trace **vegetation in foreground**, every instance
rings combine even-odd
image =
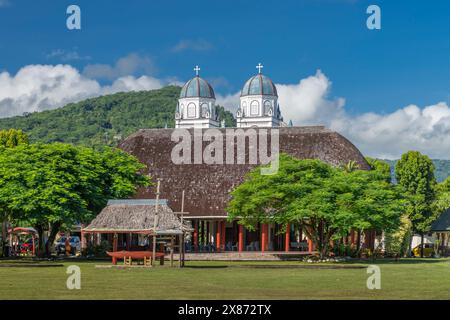
[[[59,231],[64,228],[69,228],[77,222],[89,222],[97,215],[106,204],[108,199],[125,198],[132,196],[138,187],[150,185],[150,178],[142,174],[145,165],[141,164],[135,157],[115,148],[105,147],[100,150],[60,143],[46,144],[28,144],[21,131],[10,130],[5,134],[0,133],[0,158],[0,222],[2,222],[2,239],[4,248],[7,242],[5,222],[9,222],[15,225],[31,225],[37,230],[39,243],[37,252],[39,256],[50,255],[50,247]],[[46,230],[49,235],[46,245],[43,240]]]
[[[1,266],[9,261],[0,261],[0,299],[181,299],[369,299],[450,299],[450,261],[442,259],[405,259],[398,262],[383,260],[364,262],[347,263],[346,266],[360,266],[364,268],[341,269],[321,269],[299,268],[303,263],[293,262],[187,262],[186,267],[182,269],[167,266],[151,268],[114,269],[96,268],[98,264],[111,264],[106,262],[93,262],[65,261],[63,267],[15,268],[6,268]],[[66,286],[67,277],[66,270],[68,266],[76,264],[81,268],[81,290],[68,290]],[[381,290],[368,290],[366,284],[368,277],[366,267],[370,264],[377,264],[381,270]],[[260,265],[269,266],[264,268],[253,268]]]

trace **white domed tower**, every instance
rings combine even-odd
[[[175,115],[175,128],[203,128],[220,127],[220,125],[216,111],[214,90],[208,82],[198,76],[200,69],[197,65],[194,69],[196,76],[185,84],[182,89],[179,98]]]
[[[258,74],[249,79],[245,84],[241,92],[240,103],[236,116],[237,120],[237,127],[276,127],[283,126],[283,119],[279,108],[277,90],[271,79],[263,75],[261,71],[263,67],[260,63],[256,68],[259,70]]]

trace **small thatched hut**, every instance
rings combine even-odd
[[[148,252],[152,246],[150,242],[156,243],[152,248],[154,253],[157,242],[159,245],[159,252],[165,253],[164,243],[168,244],[171,254],[171,263],[173,263],[173,252],[176,247],[180,253],[180,266],[184,255],[183,246],[185,235],[192,231],[191,227],[177,216],[167,204],[167,200],[161,199],[156,202],[156,200],[144,199],[128,199],[126,200],[109,200],[107,205],[91,223],[85,228],[81,228],[82,249],[87,248],[86,242],[86,238],[93,243],[99,245],[102,241],[107,241],[109,247],[112,243],[112,252],[116,252],[120,250],[133,251]],[[113,257],[113,264],[116,264],[116,257]],[[157,237],[160,239],[158,243]]]
[[[163,199],[159,200],[158,205],[158,212],[156,216],[156,201],[148,199],[133,199],[131,200],[109,200],[106,207],[100,213],[87,227],[82,229],[83,233],[123,233],[144,234],[153,235],[155,232],[154,227],[155,217],[157,217],[156,226],[156,235],[178,235],[190,231],[189,225],[183,224],[180,219],[167,204],[167,200]]]

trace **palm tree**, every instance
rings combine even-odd
[[[360,168],[359,164],[355,163],[357,162],[353,160],[350,160],[347,164],[343,165],[341,165],[341,169],[349,173],[359,169]]]

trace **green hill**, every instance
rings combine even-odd
[[[0,119],[0,129],[7,129],[12,128],[21,129],[29,135],[30,142],[42,142],[47,143],[56,141],[91,146],[114,145],[122,139],[142,128],[155,128],[174,127],[174,115],[177,101],[181,88],[176,86],[169,86],[158,90],[120,93],[88,99],[77,103],[72,103],[58,109],[33,113],[22,116]],[[233,115],[222,107],[218,107],[219,117],[225,120],[226,126],[235,126],[235,121]]]
[[[450,160],[441,160],[435,159],[433,160],[432,160],[435,166],[435,175],[438,182],[440,182],[445,181],[449,176],[450,178]],[[383,160],[389,163],[391,167],[391,171],[394,178],[395,180],[395,173],[394,175],[395,166],[398,160]]]

